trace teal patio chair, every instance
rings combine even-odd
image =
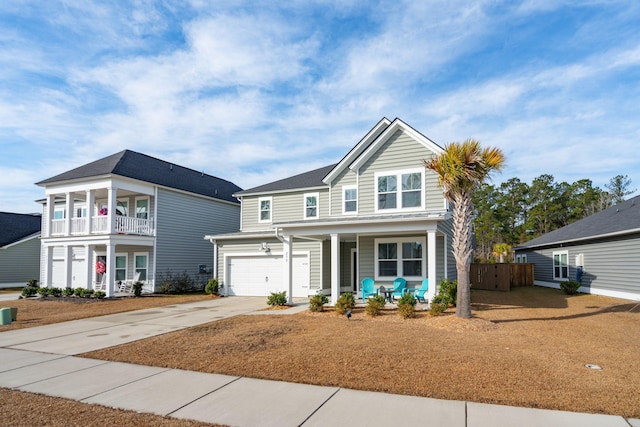
[[[362,280],[361,287],[362,299],[363,303],[364,303],[367,297],[370,296],[375,296],[376,292],[374,288],[374,280],[370,278],[365,278]]]
[[[422,282],[421,287],[415,290],[414,296],[418,301],[426,304],[427,302],[425,295],[428,290],[428,278],[425,278]]]
[[[395,298],[400,298],[407,291],[406,286],[406,280],[403,278],[399,277],[394,280],[393,285],[394,292],[392,293],[392,297]]]

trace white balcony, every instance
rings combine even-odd
[[[88,218],[81,217],[79,218],[71,218],[70,223],[70,229],[67,233],[65,219],[51,219],[50,236],[63,236],[72,235],[76,236],[100,234],[109,234],[109,216],[105,215],[91,217],[91,229],[89,233]],[[154,232],[152,219],[143,219],[134,217],[122,216],[116,216],[115,221],[114,232],[118,234],[125,234],[151,236]]]

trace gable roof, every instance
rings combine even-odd
[[[259,193],[266,193],[280,191],[319,187],[325,187],[327,186],[322,180],[325,175],[336,166],[333,164],[303,173],[266,184],[246,190],[235,193],[237,196]]]
[[[41,214],[24,214],[0,212],[0,248],[11,244],[38,233],[41,231]]]
[[[396,117],[391,123],[384,117],[341,161],[334,170],[330,171],[323,181],[328,184],[341,172],[348,167],[353,170],[360,168],[388,139],[394,135],[396,131],[401,130],[423,145],[428,149],[437,154],[441,153],[444,149],[400,119]]]
[[[49,184],[106,175],[116,175],[131,178],[150,183],[237,203],[232,194],[243,189],[229,181],[168,162],[130,150],[125,150],[120,152],[84,165],[39,182],[35,184],[42,186]]]
[[[514,249],[528,249],[537,247],[604,237],[640,232],[640,196],[635,197],[613,206],[603,211],[591,215],[583,219],[551,232],[518,246]]]

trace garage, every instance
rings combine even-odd
[[[272,292],[280,292],[286,290],[284,283],[283,260],[281,256],[263,254],[254,256],[227,256],[227,273],[226,286],[228,295],[257,296],[267,296]],[[292,259],[293,281],[293,297],[307,297],[309,290],[309,255],[294,254]]]

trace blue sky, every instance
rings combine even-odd
[[[144,1],[120,2],[6,0],[0,3],[0,211],[36,212],[44,191],[34,183],[72,168],[128,148],[233,181],[244,189],[339,161],[379,119],[399,117],[442,146],[471,137],[504,150],[508,167],[493,179],[496,184],[516,176],[527,183],[541,174],[552,174],[558,182],[588,178],[601,188],[618,174],[630,176],[633,188],[640,188],[640,4],[635,1],[497,1],[352,1],[348,0],[238,1]]]

